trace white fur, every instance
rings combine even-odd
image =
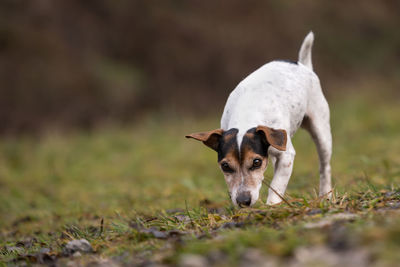
[[[299,62],[300,62],[306,66],[311,69],[313,69],[312,62],[312,47],[314,39],[314,36],[312,32],[310,32],[305,38],[300,49],[299,54]]]
[[[274,167],[274,176],[270,186],[283,197],[292,172],[295,150],[290,139],[301,125],[308,130],[316,144],[320,160],[320,195],[330,196],[331,186],[330,160],[331,156],[331,136],[329,118],[329,108],[321,89],[319,79],[312,69],[311,56],[311,50],[314,37],[311,31],[306,37],[300,50],[298,64],[278,61],[271,62],[261,67],[247,77],[233,90],[228,99],[221,120],[221,128],[225,130],[235,128],[239,130],[237,140],[239,149],[244,134],[250,129],[262,125],[277,129],[285,129],[288,134],[286,151],[280,151],[270,146],[268,153]],[[273,204],[281,202],[281,198],[270,188],[267,204]],[[258,199],[258,192],[251,192],[252,198]]]

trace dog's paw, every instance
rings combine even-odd
[[[282,201],[282,200],[279,196],[274,193],[275,194],[271,195],[268,196],[266,204],[271,206],[274,205],[280,204]]]

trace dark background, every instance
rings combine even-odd
[[[297,54],[304,36],[312,29],[315,34],[313,57],[314,68],[321,78],[324,90],[328,96],[345,89],[360,90],[356,87],[360,82],[379,81],[385,82],[396,93],[400,88],[400,2],[395,0],[379,1],[266,1],[158,1],[66,0],[62,1],[46,0],[29,1],[17,0],[1,0],[0,5],[0,133],[17,133],[36,132],[50,127],[69,128],[90,128],[105,122],[130,123],[146,114],[173,114],[177,117],[221,113],[226,97],[239,81],[264,63],[277,58],[297,60]],[[377,87],[377,92],[384,89]]]

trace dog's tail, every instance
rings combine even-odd
[[[313,69],[312,64],[312,48],[314,39],[314,35],[312,31],[311,30],[305,38],[301,46],[299,53],[299,57],[298,61],[312,70]]]

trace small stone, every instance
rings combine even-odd
[[[78,251],[75,252],[71,255],[76,258],[80,257],[83,255]]]
[[[99,260],[89,262],[86,266],[89,267],[116,267],[123,266],[117,262],[113,260],[107,259],[97,259]],[[134,266],[136,266],[135,264]]]
[[[245,267],[256,267],[260,266],[265,267],[272,267],[279,266],[277,260],[273,257],[265,255],[262,251],[258,249],[250,248],[245,251],[241,256],[240,265],[238,266]]]
[[[130,222],[129,225],[130,227],[136,230],[139,230],[143,227],[138,223],[134,222]]]
[[[226,261],[227,257],[227,255],[221,251],[219,250],[212,250],[207,254],[207,258],[210,263],[210,265],[218,265],[218,263],[222,263]]]
[[[76,267],[79,265],[73,261],[68,261],[66,264],[67,267]]]
[[[400,196],[400,191],[394,190],[396,191],[390,191],[385,193],[385,197],[393,197]]]
[[[184,267],[202,267],[209,266],[208,262],[205,257],[199,255],[191,254],[183,254],[180,260],[179,266]]]
[[[316,247],[300,247],[295,250],[294,254],[294,258],[289,266],[293,267],[310,266],[334,266],[338,265],[340,259],[338,255],[330,251],[327,247],[323,246],[318,246]]]
[[[7,246],[5,247],[7,251],[7,252],[11,253],[15,253],[19,254],[23,252],[25,250],[21,247],[11,246]]]
[[[169,214],[174,214],[182,212],[184,212],[184,210],[182,209],[177,208],[175,209],[170,209],[166,210],[166,213]]]
[[[167,233],[159,231],[153,231],[151,232],[155,238],[162,239],[166,239],[168,237]]]
[[[166,239],[168,238],[168,234],[165,232],[163,232],[153,228],[148,228],[150,229],[143,229],[139,231],[142,233],[149,234],[156,238],[161,239]]]
[[[190,217],[186,215],[175,215],[174,217],[180,222],[182,222],[187,223],[191,221]]]
[[[48,248],[41,248],[39,252],[40,253],[45,254],[46,253],[50,253],[50,249]]]
[[[39,251],[36,255],[37,262],[41,264],[45,264],[50,265],[55,262],[56,258],[56,256],[50,254],[51,250],[48,248],[43,248],[39,250]]]
[[[338,214],[329,215],[325,217],[318,221],[314,222],[310,222],[305,224],[304,227],[307,229],[322,228],[330,226],[335,222],[344,221],[352,221],[359,217],[357,216],[359,215],[348,213],[336,213]]]
[[[312,247],[300,247],[295,250],[293,259],[290,262],[289,266],[292,267],[324,266],[331,267],[341,266],[345,267],[362,266],[369,266],[370,260],[370,254],[367,250],[361,249],[354,249],[346,251],[341,252],[337,252],[332,250],[325,246],[314,246]]]
[[[387,201],[387,206],[391,208],[392,209],[400,209],[400,202],[392,201],[388,202]]]
[[[321,214],[322,212],[322,210],[320,209],[312,209],[307,212],[308,215],[312,215]]]
[[[17,242],[16,245],[18,247],[30,248],[37,242],[36,238],[28,238],[24,240],[22,240]]]
[[[93,249],[89,242],[85,239],[82,239],[78,240],[73,240],[68,242],[64,248],[64,254],[68,255],[72,255],[76,252],[81,252],[86,253],[93,252]]]

